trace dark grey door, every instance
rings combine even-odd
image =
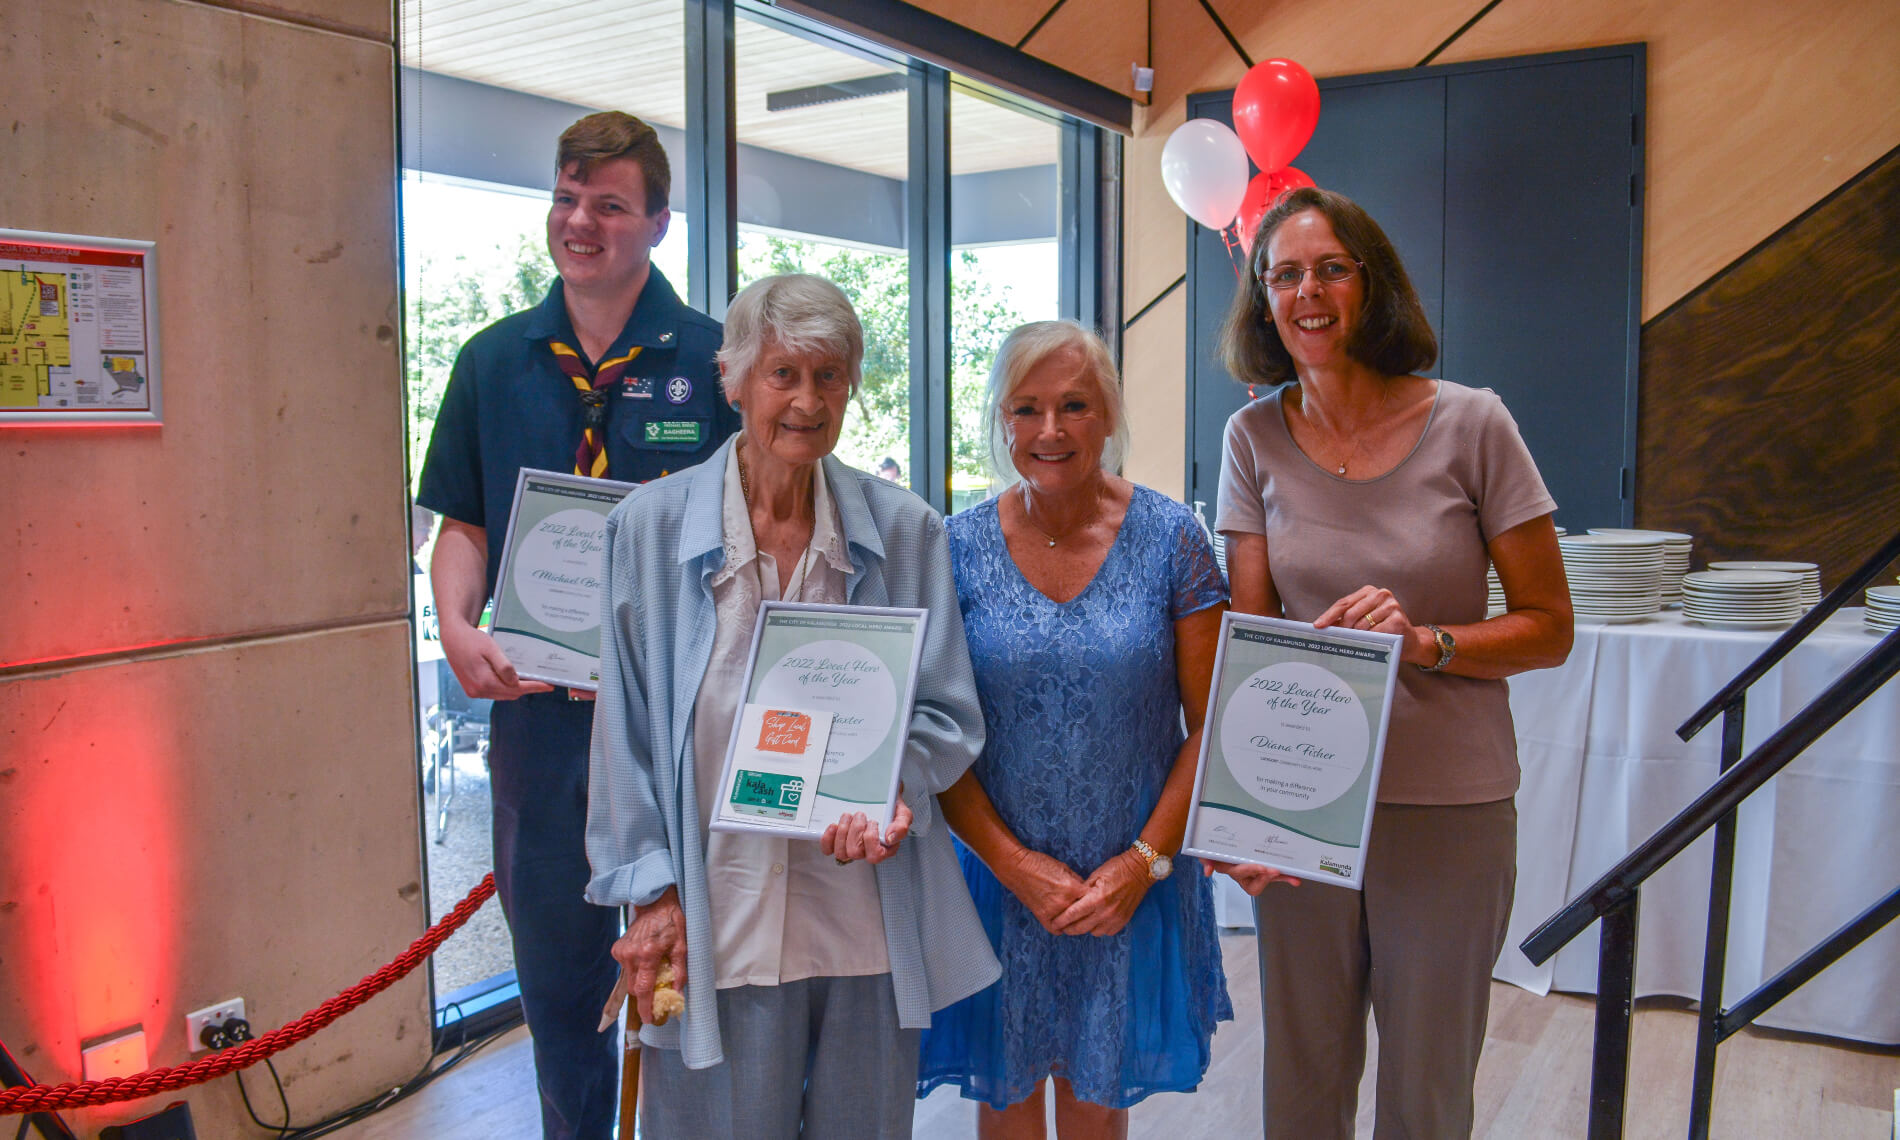
[[[1324,187],[1345,193],[1369,209],[1397,246],[1441,341],[1440,361],[1431,374],[1497,391],[1516,417],[1559,506],[1558,523],[1573,528],[1630,524],[1635,432],[1637,338],[1640,331],[1640,229],[1642,48],[1635,46],[1324,80],[1320,128],[1295,164]],[[1249,398],[1217,363],[1218,329],[1233,295],[1239,251],[1230,262],[1219,235],[1189,223],[1189,499],[1215,501],[1224,421]],[[1230,92],[1192,97],[1189,114],[1231,121]]]

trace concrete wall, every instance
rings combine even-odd
[[[285,1023],[391,958],[424,928],[408,645],[402,397],[397,289],[392,8],[387,0],[91,0],[8,5],[0,45],[0,226],[157,240],[166,424],[146,429],[0,428],[0,1029],[0,1038],[40,1082],[79,1079],[81,1040],[142,1024],[154,1066],[185,1062],[184,1012],[241,995],[259,1032]],[[431,1017],[420,973],[279,1060],[296,1119],[310,1120],[401,1081],[427,1058]],[[187,1092],[203,1137],[248,1132],[231,1080]],[[159,1107],[159,1100],[71,1114],[84,1133]]]

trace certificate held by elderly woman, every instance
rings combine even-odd
[[[813,840],[846,814],[862,812],[883,829],[891,821],[898,793],[900,767],[907,741],[923,640],[929,616],[928,610],[766,601],[760,609],[747,669],[748,688],[737,709],[711,826],[713,830],[763,832]]]
[[[491,634],[522,678],[586,691],[598,689],[603,565],[606,517],[634,488],[634,484],[531,469],[521,469],[496,584]]]
[[[1401,647],[1397,635],[1333,628],[1318,630],[1309,624],[1231,613],[1224,615],[1184,852],[1221,861],[1260,864],[1296,877],[1360,888]]]

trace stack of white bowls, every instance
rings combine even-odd
[[[1612,624],[1639,621],[1656,614],[1661,608],[1661,584],[1664,561],[1664,542],[1660,536],[1602,535],[1593,533],[1558,538],[1577,620]]]
[[[1709,570],[1686,575],[1683,580],[1683,616],[1713,628],[1766,629],[1785,627],[1799,617],[1805,608],[1801,599],[1801,578],[1796,574],[1779,571],[1745,571]]]
[[[1804,608],[1811,608],[1823,598],[1818,564],[1810,562],[1790,561],[1723,561],[1709,563],[1708,569],[1723,571],[1780,572],[1795,574],[1801,581],[1801,597]]]
[[[1487,563],[1487,619],[1507,612],[1507,603],[1503,589],[1494,564]],[[1554,532],[1561,537],[1567,533],[1565,528],[1557,527]]]
[[[1592,528],[1588,533],[1601,535],[1649,536],[1662,538],[1664,551],[1661,590],[1662,604],[1666,607],[1678,606],[1682,603],[1681,578],[1690,571],[1694,536],[1685,533],[1654,530],[1621,528]]]
[[[1868,588],[1866,592],[1866,608],[1863,621],[1868,630],[1879,635],[1885,635],[1900,626],[1900,586],[1878,586]]]

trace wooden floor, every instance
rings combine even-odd
[[[1900,1049],[1880,1049],[1786,1033],[1750,1030],[1721,1047],[1713,1136],[1724,1138],[1825,1138],[1829,1140],[1894,1140],[1895,1089],[1900,1086]],[[1565,995],[1540,996],[1494,982],[1488,1034],[1477,1082],[1477,1136],[1509,1140],[1584,1136],[1587,1110],[1593,1002]],[[1237,1021],[1224,1024],[1214,1040],[1212,1064],[1199,1093],[1154,1095],[1131,1112],[1130,1137],[1172,1140],[1229,1140],[1258,1134],[1260,1039],[1253,938],[1247,934],[1225,934],[1222,943]],[[418,1095],[339,1135],[347,1140],[538,1137],[530,1048],[525,1031],[517,1030]],[[1627,1135],[1635,1139],[1685,1136],[1695,1020],[1678,1002],[1657,999],[1640,1004],[1636,1019]],[[974,1106],[942,1088],[917,1107],[916,1140],[960,1140],[974,1135]],[[1372,1065],[1362,1085],[1358,1136],[1371,1137]]]

